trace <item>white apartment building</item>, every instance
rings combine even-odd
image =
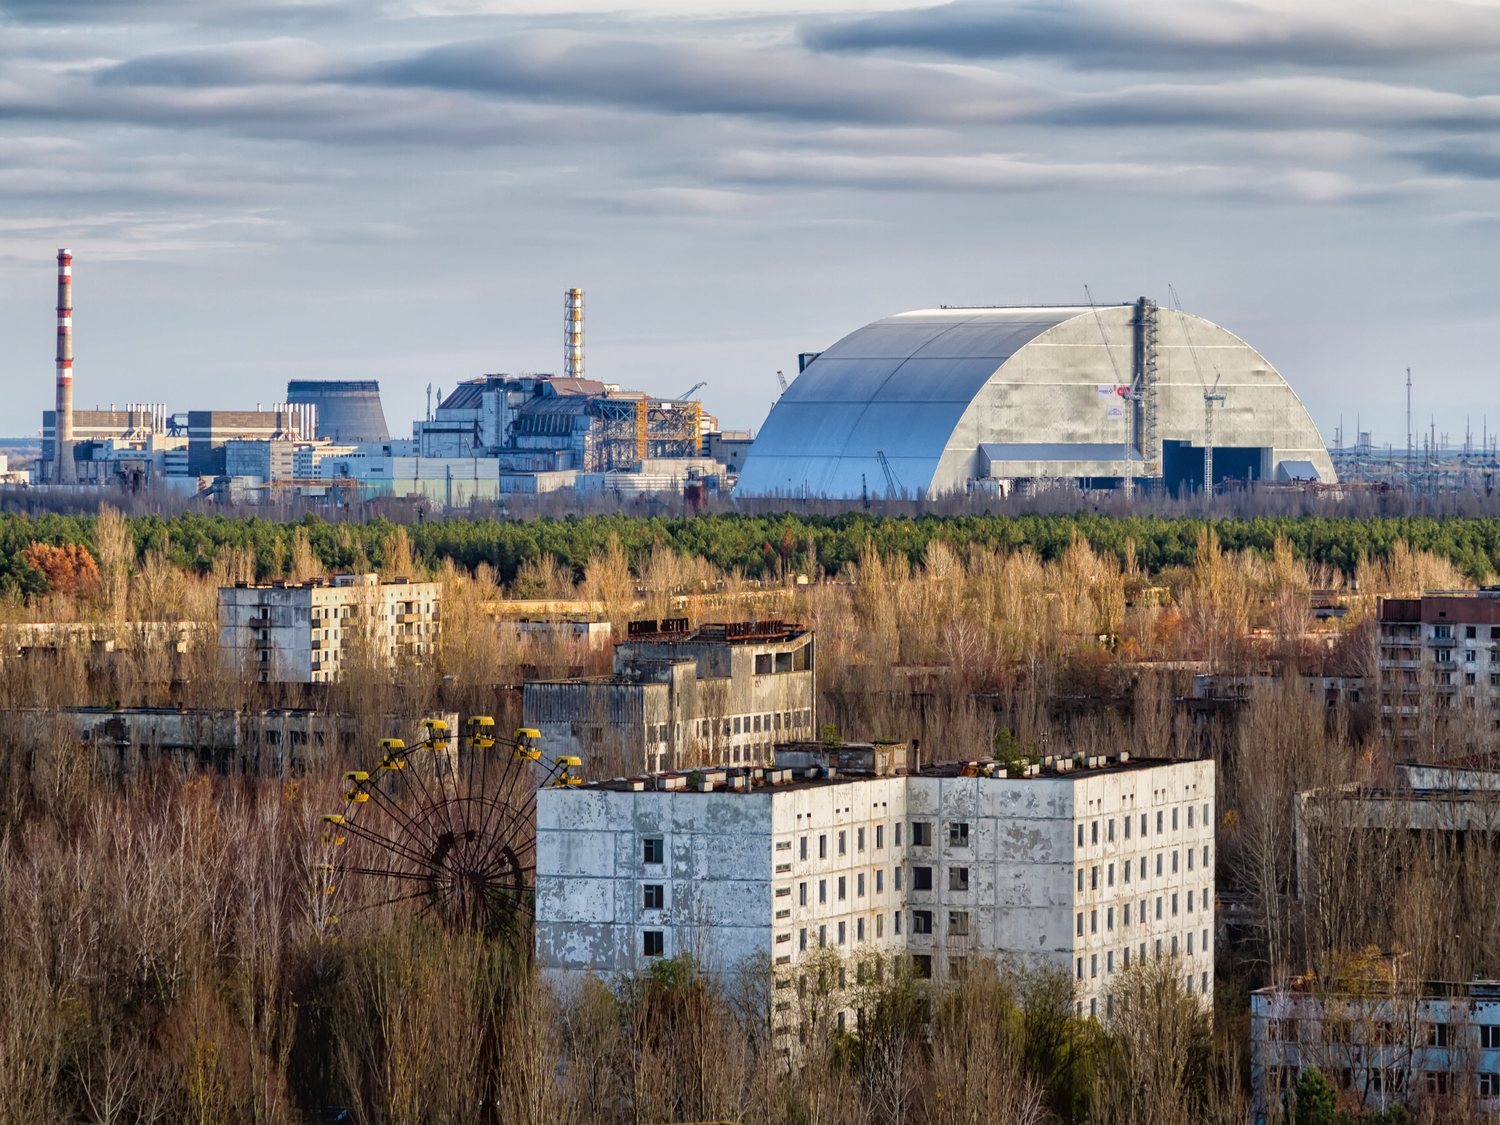
[[[537,959],[557,978],[639,972],[655,958],[689,954],[719,973],[759,957],[785,970],[824,948],[852,960],[871,953],[909,953],[919,973],[941,979],[959,976],[974,957],[1062,969],[1075,979],[1078,1013],[1104,1015],[1111,978],[1141,958],[1176,958],[1186,987],[1207,1003],[1213,988],[1214,768],[1212,761],[1175,762],[1111,759],[1053,761],[1033,777],[994,776],[994,763],[949,763],[906,772],[904,746],[823,748],[811,743],[777,748],[777,768],[727,768],[626,779],[537,794]]]
[[[1355,1104],[1365,1111],[1379,1111],[1395,1104],[1418,1108],[1428,1104],[1454,1120],[1488,1120],[1500,1107],[1500,980],[1412,983],[1392,976],[1347,992],[1293,986],[1264,988],[1251,995],[1251,1070],[1254,1119],[1263,1123],[1306,1068],[1317,1068],[1340,1093],[1340,1104]]]
[[[264,683],[326,683],[338,680],[347,658],[365,646],[376,662],[393,668],[404,662],[421,662],[433,653],[439,630],[441,589],[438,584],[397,579],[382,582],[377,574],[358,574],[305,583],[238,584],[218,590],[219,653],[228,666]]]

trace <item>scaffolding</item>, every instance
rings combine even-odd
[[[1133,396],[1139,403],[1140,448],[1143,461],[1143,474],[1148,477],[1162,476],[1161,451],[1158,437],[1159,377],[1158,373],[1157,304],[1143,296],[1136,303],[1136,349]]]
[[[701,437],[702,407],[699,401],[656,400],[647,404],[645,432],[646,447],[645,455],[650,458],[689,458],[701,455]]]

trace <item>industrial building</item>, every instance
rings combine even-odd
[[[218,596],[219,654],[229,668],[263,683],[325,683],[337,681],[350,658],[359,656],[386,668],[422,662],[433,654],[439,632],[441,585],[397,578],[383,582],[377,574],[359,574],[297,584],[279,582],[221,587]]]
[[[1401,979],[1394,961],[1368,976],[1348,983],[1304,980],[1251,993],[1251,1090],[1254,1121],[1284,1120],[1283,1099],[1304,1069],[1316,1067],[1339,1092],[1339,1103],[1360,1115],[1399,1106],[1447,1110],[1450,1120],[1487,1120],[1500,1106],[1500,981],[1414,982]]]
[[[720,974],[769,957],[779,980],[824,949],[854,964],[868,955],[908,954],[921,974],[953,980],[973,958],[996,958],[1011,966],[1060,968],[1074,979],[1078,1013],[1104,1015],[1113,976],[1144,958],[1174,959],[1191,994],[1210,1004],[1214,978],[1214,762],[1049,758],[1010,777],[993,762],[949,763],[923,768],[904,744],[854,747],[804,743],[776,747],[775,766],[655,774],[540,792],[537,801],[537,959],[556,981],[641,971],[658,958],[689,954]]]
[[[745,763],[768,761],[775,742],[812,737],[816,729],[815,650],[813,634],[802,625],[777,621],[704,624],[693,630],[686,619],[631,622],[626,641],[615,646],[612,676],[529,682],[523,687],[523,725],[540,731],[545,743],[557,753],[582,756],[595,773],[672,769],[704,762]]]
[[[1417,598],[1381,598],[1378,603],[1377,666],[1380,715],[1383,728],[1408,749],[1421,740],[1431,751],[1447,740],[1459,752],[1476,749],[1479,741],[1500,727],[1500,587],[1476,590],[1428,592]]]
[[[1335,481],[1334,470],[1319,432],[1287,381],[1255,349],[1216,324],[1143,298],[1131,304],[1106,306],[947,307],[902,313],[867,325],[822,351],[801,356],[801,371],[776,404],[753,445],[735,490],[738,497],[933,497],[1066,482],[1096,487],[1145,486],[1176,492],[1202,487],[1206,471],[1216,486],[1232,481]]]

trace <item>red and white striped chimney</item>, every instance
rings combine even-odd
[[[57,252],[58,278],[57,305],[56,386],[56,407],[54,431],[54,468],[52,479],[54,483],[74,483],[75,469],[73,457],[72,320],[72,257],[70,249],[64,248]]]

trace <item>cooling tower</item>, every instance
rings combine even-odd
[[[389,436],[380,399],[378,382],[373,380],[291,380],[287,388],[287,403],[292,404],[312,404],[317,406],[316,435],[340,443],[375,442],[388,440]]]

